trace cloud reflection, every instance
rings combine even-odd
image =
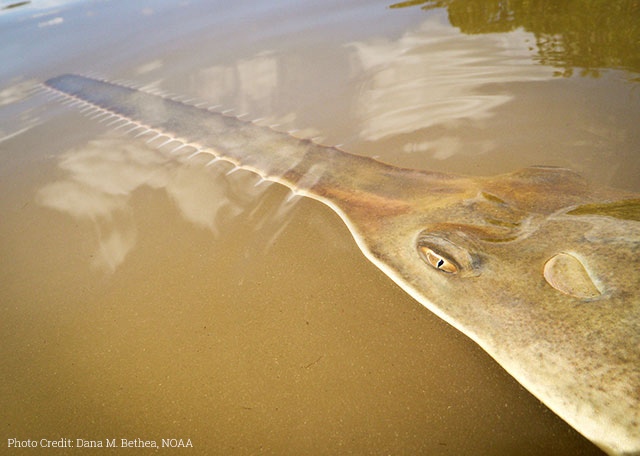
[[[157,70],[162,67],[163,67],[164,64],[162,59],[156,59],[141,65],[140,65],[134,69],[137,74],[143,74],[151,72]]]
[[[59,166],[65,173],[65,177],[40,189],[36,200],[42,205],[93,224],[96,232],[96,246],[93,258],[93,266],[112,273],[125,259],[135,245],[137,236],[130,201],[134,192],[144,187],[165,191],[185,219],[217,235],[221,213],[226,217],[236,215],[242,211],[240,200],[247,199],[246,194],[239,197],[229,191],[228,178],[223,177],[228,168],[223,165],[207,168],[198,163],[176,158],[162,151],[153,150],[124,139],[103,139],[91,141],[83,147],[70,151],[61,158]],[[255,199],[267,186],[256,188],[249,184],[244,192],[252,192],[250,199]]]
[[[216,65],[200,70],[196,75],[196,86],[201,96],[214,100],[229,100],[234,108],[252,113],[269,110],[279,88],[280,78],[277,55],[269,51],[264,51],[254,56],[240,60],[228,65]]]
[[[0,106],[8,105],[27,98],[30,92],[34,88],[36,81],[32,79],[28,79],[30,80],[23,81],[4,88],[0,92]]]
[[[175,202],[184,218],[197,226],[211,230],[216,236],[219,232],[218,221],[223,210],[226,215],[238,215],[241,211],[237,201],[233,201],[228,197],[228,193],[224,185],[224,168],[217,168],[210,172],[206,172],[201,166],[176,166],[171,172],[170,178],[164,183],[164,187],[171,199]]]
[[[395,41],[384,39],[349,44],[355,52],[355,73],[364,73],[364,81],[356,101],[357,110],[362,121],[361,138],[373,141],[393,135],[409,133],[438,124],[446,124],[461,119],[482,119],[490,116],[492,111],[512,98],[506,91],[482,93],[479,88],[490,83],[545,80],[553,77],[551,68],[534,64],[528,40],[532,35],[520,30],[504,34],[492,34],[473,36],[462,36],[449,26],[429,19],[416,30],[408,32]],[[456,152],[448,151],[447,156]]]
[[[52,26],[57,25],[58,25],[64,22],[64,19],[61,17],[57,17],[43,22],[38,23],[39,28]]]

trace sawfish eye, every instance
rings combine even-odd
[[[421,259],[431,267],[450,276],[463,277],[470,277],[479,275],[481,271],[482,258],[474,252],[474,246],[473,239],[463,231],[464,225],[450,225],[440,224],[424,230],[418,235],[415,244],[417,252]]]
[[[459,269],[453,262],[426,246],[419,246],[419,250],[426,262],[436,269],[446,273],[453,274],[457,273]]]

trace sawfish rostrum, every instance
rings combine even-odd
[[[399,168],[319,144],[233,117],[114,83],[73,75],[63,75],[44,82],[47,88],[109,121],[149,140],[175,143],[174,153],[191,152],[226,161],[328,205],[342,217],[364,255],[422,304],[474,340],[517,380],[576,429],[611,454],[640,454],[640,215],[640,195],[607,188],[594,188],[572,171],[556,168],[535,167],[493,177],[470,177]]]

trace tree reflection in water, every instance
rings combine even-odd
[[[585,76],[599,77],[602,69],[624,69],[640,73],[640,0],[621,0],[614,2],[603,0],[567,0],[563,1],[549,0],[410,0],[393,4],[389,8],[401,8],[421,5],[423,11],[446,7],[450,23],[465,34],[502,33],[521,28],[535,35],[539,63],[561,68],[555,75],[568,77],[573,75],[574,68],[581,68],[580,75]]]

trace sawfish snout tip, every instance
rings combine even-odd
[[[81,76],[70,73],[65,73],[49,78],[43,82],[43,85],[55,88],[59,86],[64,83],[68,83],[72,81],[83,77]]]

